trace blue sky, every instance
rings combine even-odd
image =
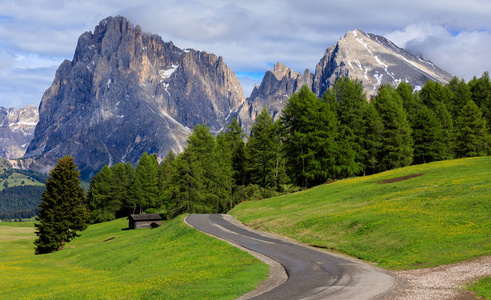
[[[290,67],[297,72],[302,72],[308,67],[312,72],[327,48],[333,45],[350,30],[357,28],[363,31],[385,36],[400,46],[427,57],[440,67],[454,75],[467,80],[491,68],[491,0],[468,0],[464,1],[448,0],[376,1],[358,0],[332,1],[292,0],[274,1],[260,0],[236,1],[214,0],[155,0],[149,1],[108,0],[0,0],[0,107],[19,107],[29,104],[38,105],[44,92],[52,83],[56,69],[64,59],[72,59],[78,38],[84,31],[92,31],[100,20],[108,16],[123,15],[135,25],[139,24],[144,31],[158,34],[166,41],[173,41],[179,48],[193,48],[208,51],[224,57],[225,63],[235,71],[243,86],[245,97],[249,96],[254,84],[259,84],[265,71],[278,61]]]

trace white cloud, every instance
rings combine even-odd
[[[471,31],[464,31],[451,33],[448,29],[443,26],[430,23],[421,23],[407,26],[405,29],[396,31],[385,36],[391,40],[399,46],[408,50],[416,54],[422,54],[431,60],[436,64],[453,75],[469,80],[474,76],[480,77],[484,71],[491,71],[491,33],[477,30]]]
[[[388,36],[414,50],[422,53],[444,69],[466,79],[473,74],[480,75],[484,69],[489,69],[491,21],[491,0],[433,0],[394,1],[390,0],[365,1],[361,0],[331,1],[319,0],[255,0],[241,1],[219,0],[88,0],[84,1],[70,0],[0,0],[0,102],[4,106],[10,105],[5,99],[24,97],[17,102],[25,104],[38,104],[44,92],[53,80],[54,72],[39,72],[53,69],[52,64],[59,64],[64,59],[71,59],[79,36],[85,31],[92,30],[106,16],[124,15],[135,25],[140,24],[144,31],[159,34],[166,41],[172,40],[177,47],[201,49],[223,57],[226,64],[240,75],[247,96],[255,78],[250,79],[249,73],[264,73],[268,67],[278,61],[298,72],[303,72],[306,67],[313,70],[327,48],[333,45],[349,30],[357,28],[367,32]],[[6,84],[19,88],[15,92]],[[39,76],[46,76],[42,81]]]

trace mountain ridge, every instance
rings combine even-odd
[[[23,161],[14,164],[20,168],[30,168],[45,172],[55,165],[58,158],[68,154],[74,156],[84,178],[88,179],[106,164],[111,165],[121,161],[135,164],[144,152],[155,153],[160,161],[169,151],[182,152],[193,127],[198,124],[206,124],[215,135],[222,131],[234,117],[238,119],[246,135],[250,133],[250,127],[264,106],[276,121],[291,95],[306,84],[319,97],[341,76],[348,76],[361,81],[369,98],[383,84],[397,84],[403,81],[410,82],[416,89],[431,79],[444,83],[450,79],[450,75],[425,59],[411,54],[385,38],[356,29],[349,32],[334,45],[326,49],[324,55],[317,64],[313,74],[308,68],[303,72],[296,72],[279,62],[266,72],[260,85],[256,85],[248,98],[244,98],[241,85],[234,72],[224,62],[222,57],[205,51],[178,48],[171,42],[165,42],[156,34],[144,33],[139,25],[134,26],[126,18],[119,16],[102,19],[92,32],[88,31],[80,36],[72,60],[66,60],[58,67],[52,86],[46,90],[39,106],[39,119],[31,141],[21,145],[27,145]]]

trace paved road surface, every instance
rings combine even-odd
[[[288,276],[286,282],[267,292],[256,296],[252,299],[286,299],[290,300],[299,299],[371,299],[391,289],[395,281],[393,277],[376,268],[357,260],[323,251],[291,242],[273,235],[245,228],[229,215],[204,215],[192,214],[185,219],[190,225],[206,233],[213,235],[269,257],[278,262],[284,267]]]

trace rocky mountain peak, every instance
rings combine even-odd
[[[39,119],[38,108],[31,105],[29,105],[22,108],[8,108],[0,107],[0,141],[2,146],[0,149],[0,157],[11,159],[20,158],[25,154],[27,148],[33,137],[36,125]]]
[[[340,76],[348,76],[353,79],[357,79],[361,81],[368,96],[375,95],[379,87],[383,84],[391,84],[396,87],[402,81],[408,82],[416,88],[420,88],[429,80],[446,83],[451,79],[451,75],[437,67],[426,59],[415,56],[394,44],[384,37],[368,33],[357,29],[347,32],[344,37],[340,39],[336,45],[327,49],[324,56],[316,66],[316,73],[312,90],[320,96],[335,83]]]
[[[358,29],[348,32],[334,45],[326,49],[324,55],[316,66],[314,75],[307,69],[304,74],[296,73],[281,63],[276,63],[273,69],[266,72],[259,87],[255,87],[251,95],[244,104],[238,114],[238,118],[247,134],[250,129],[250,125],[265,106],[275,119],[279,118],[279,114],[285,106],[287,101],[292,94],[306,84],[320,98],[328,89],[332,87],[338,78],[347,76],[353,79],[359,80],[362,84],[367,97],[375,95],[382,84],[389,84],[396,86],[403,81],[411,84],[415,89],[419,89],[429,80],[446,83],[451,79],[451,75],[436,66],[427,59],[415,56],[396,45],[384,37],[364,32]]]
[[[223,58],[207,52],[178,48],[171,42],[164,42],[160,36],[143,32],[140,26],[133,26],[126,18],[117,16],[104,19],[95,28],[93,32],[86,32],[79,37],[73,60],[63,62],[57,70],[53,84],[45,93],[41,101],[39,121],[32,141],[25,156],[45,161],[44,165],[54,163],[60,157],[67,154],[73,155],[85,178],[89,178],[105,164],[111,165],[120,161],[136,163],[144,151],[155,153],[161,159],[171,150],[177,153],[184,149],[187,137],[196,124],[206,124],[214,131],[218,132],[226,126],[229,115],[245,101],[240,84],[233,71],[224,63]]]

